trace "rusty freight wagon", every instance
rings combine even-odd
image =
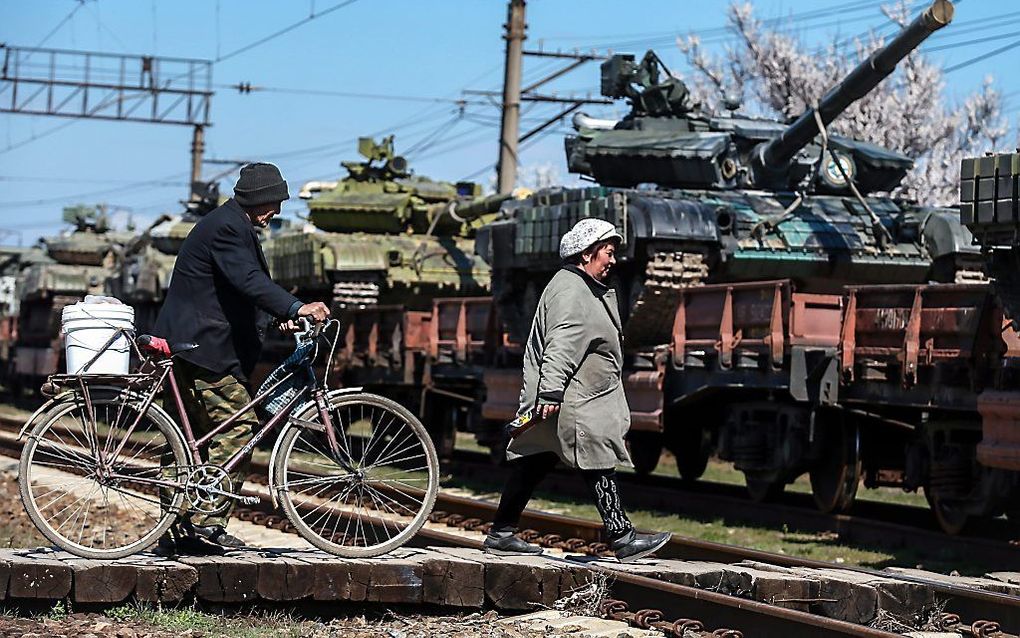
[[[749,494],[755,501],[773,498],[795,479],[807,472],[818,509],[831,512],[849,509],[861,483],[867,488],[886,486],[924,492],[941,527],[950,534],[959,532],[972,519],[1012,512],[1019,495],[1020,451],[1008,438],[1017,420],[1017,394],[1008,390],[1015,385],[1020,364],[1020,339],[1005,321],[992,287],[986,284],[881,285],[846,287],[842,294],[801,293],[787,280],[698,286],[682,290],[672,324],[671,343],[660,351],[652,368],[625,370],[625,387],[632,411],[631,447],[638,472],[652,472],[664,446],[674,454],[680,476],[689,481],[700,477],[713,454],[744,473]],[[514,417],[522,377],[518,366],[488,364],[474,393],[485,398],[467,428],[476,432],[480,441],[496,441],[495,425]],[[518,348],[503,333],[478,340],[491,345],[489,361],[515,361]]]
[[[941,526],[949,533],[959,532],[970,518],[1008,513],[1017,497],[1017,472],[985,463],[978,451],[983,444],[987,457],[1009,453],[982,443],[983,427],[978,398],[1016,380],[1017,333],[1003,327],[1003,313],[989,285],[981,284],[884,285],[847,287],[842,295],[801,294],[786,280],[777,281],[714,285],[683,290],[676,312],[664,381],[662,442],[676,453],[679,473],[690,480],[700,475],[710,454],[716,454],[744,473],[750,496],[760,500],[777,495],[787,484],[807,471],[818,508],[829,512],[848,509],[862,480],[865,487],[896,486],[910,491],[923,490]]]

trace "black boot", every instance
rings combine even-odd
[[[216,525],[208,526],[203,526],[191,525],[190,528],[194,535],[208,542],[213,543],[227,549],[237,549],[245,547],[245,543],[238,538],[228,533],[223,526]]]
[[[671,539],[671,533],[666,532],[657,534],[638,534],[632,530],[627,534],[619,539],[612,542],[611,547],[618,561],[622,563],[631,562],[649,556],[665,545]]]
[[[486,537],[484,543],[484,549],[485,553],[497,555],[538,555],[543,553],[543,549],[539,546],[526,542],[515,536],[513,530],[490,532]]]
[[[244,543],[235,537],[226,532],[224,528],[218,525],[208,526],[200,526],[192,524],[189,520],[184,520],[175,535],[177,553],[188,555],[224,555],[228,549],[234,549],[244,547]]]
[[[159,538],[156,545],[152,550],[155,555],[165,558],[173,557],[177,552],[177,545],[173,530],[168,530],[164,535]]]

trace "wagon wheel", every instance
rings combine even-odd
[[[836,426],[823,431],[823,448],[825,455],[809,471],[812,494],[819,510],[826,513],[847,511],[854,501],[861,474],[860,445],[860,433],[856,423],[843,421]]]
[[[675,457],[678,472],[682,480],[686,482],[692,482],[701,477],[706,470],[710,455],[710,446],[706,438],[705,428],[698,425],[693,425],[688,421],[696,419],[688,419],[667,430],[668,439],[666,445]]]
[[[950,535],[957,535],[964,531],[970,521],[970,515],[960,510],[947,505],[939,498],[931,493],[930,487],[925,486],[924,493],[927,501],[941,529],[946,533]]]
[[[759,503],[774,501],[781,497],[785,489],[785,482],[777,479],[770,474],[760,474],[756,472],[745,472],[745,483],[748,494],[752,501]]]
[[[706,470],[709,459],[709,453],[700,447],[690,446],[681,449],[674,452],[678,472],[682,480],[686,482],[693,482],[702,476]]]
[[[636,473],[640,475],[649,475],[657,466],[661,456],[663,447],[663,438],[661,434],[656,432],[635,432],[631,431],[627,438],[631,456]]]

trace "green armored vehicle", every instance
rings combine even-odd
[[[848,284],[954,281],[980,277],[981,266],[969,232],[960,225],[956,211],[923,207],[914,202],[888,196],[914,164],[909,157],[865,141],[820,133],[823,127],[890,74],[898,61],[951,19],[953,5],[941,0],[821,98],[820,104],[789,123],[730,114],[716,117],[697,111],[682,80],[669,75],[657,55],[650,51],[639,61],[631,55],[614,55],[601,66],[601,94],[629,101],[631,112],[618,122],[575,116],[576,133],[565,141],[569,169],[600,184],[589,188],[557,188],[537,192],[529,199],[503,205],[503,219],[490,225],[479,236],[479,251],[493,267],[495,295],[513,341],[526,336],[539,292],[558,265],[558,239],[577,219],[594,215],[614,222],[625,239],[616,277],[630,351],[647,352],[668,341],[680,288],[701,283],[791,278],[801,292],[833,293]]]
[[[679,362],[676,374],[667,374],[679,321],[677,309],[684,289],[699,285],[775,281],[800,294],[842,295],[845,286],[871,284],[914,284],[984,280],[979,254],[955,210],[921,206],[916,202],[890,196],[913,164],[909,157],[866,141],[826,134],[825,127],[894,70],[896,64],[952,18],[953,6],[948,0],[939,0],[827,92],[815,106],[788,123],[741,115],[735,103],[725,116],[699,112],[682,80],[670,75],[653,51],[642,58],[616,54],[601,66],[601,93],[629,101],[630,112],[618,122],[574,116],[575,133],[564,142],[569,169],[599,184],[587,188],[544,188],[526,200],[503,204],[502,217],[478,233],[477,250],[493,268],[493,296],[510,343],[524,343],[540,292],[559,266],[558,239],[581,217],[598,217],[614,222],[624,239],[614,269],[628,358],[624,381],[632,409],[631,447],[639,472],[655,468],[663,442],[675,452],[682,476],[695,479],[703,470],[711,449],[746,473],[756,495],[768,495],[805,466],[803,441],[814,433],[814,418],[800,403],[787,411],[783,403],[798,393],[805,376],[823,374],[809,358],[793,361],[791,378],[775,379],[775,387],[752,394],[746,375],[763,374],[757,363],[720,361],[739,374],[695,376]],[[707,335],[704,356],[714,361],[746,339],[779,344],[779,335],[720,331]],[[516,405],[513,384],[492,372],[490,387],[507,387],[500,397],[490,391],[484,413],[495,415],[499,406]],[[749,319],[724,312],[724,327]],[[789,330],[815,330],[818,326],[793,326]]]
[[[366,160],[341,162],[349,174],[337,182],[310,182],[303,187],[300,197],[308,199],[308,225],[305,229],[277,234],[266,243],[265,250],[274,279],[282,285],[300,290],[311,297],[330,301],[342,309],[396,304],[411,308],[428,308],[434,296],[487,295],[490,283],[488,266],[474,254],[472,236],[476,227],[485,221],[485,213],[494,213],[505,197],[480,198],[480,186],[469,182],[453,183],[436,181],[412,174],[405,158],[394,154],[392,135],[378,144],[369,138],[360,138],[358,151]]]
[[[131,234],[111,231],[106,213],[100,208],[80,205],[63,209],[63,221],[73,225],[72,231],[41,239],[43,255],[38,255],[32,263],[20,271],[16,285],[19,306],[18,331],[13,348],[13,372],[24,387],[38,387],[37,381],[60,369],[63,355],[60,338],[61,312],[64,306],[78,302],[89,294],[106,294],[107,281],[116,271],[120,251],[132,238]]]
[[[467,411],[474,409],[481,390],[481,370],[465,335],[454,328],[461,317],[477,331],[486,326],[489,305],[490,267],[473,252],[476,228],[493,218],[509,195],[482,197],[478,184],[435,181],[412,173],[405,158],[395,154],[392,135],[379,142],[361,137],[357,148],[365,160],[341,162],[348,174],[336,182],[309,182],[299,195],[308,200],[308,224],[273,233],[263,246],[274,280],[295,292],[304,301],[326,301],[341,320],[344,332],[336,361],[340,378],[344,384],[373,387],[422,415],[442,455],[452,449],[454,430],[468,428]],[[292,343],[274,342],[271,335],[265,352],[283,354],[293,348]]]

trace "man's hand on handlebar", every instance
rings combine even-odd
[[[321,302],[314,302],[302,305],[298,311],[298,317],[303,317],[308,318],[320,323],[325,321],[330,315],[330,311],[327,305]]]

